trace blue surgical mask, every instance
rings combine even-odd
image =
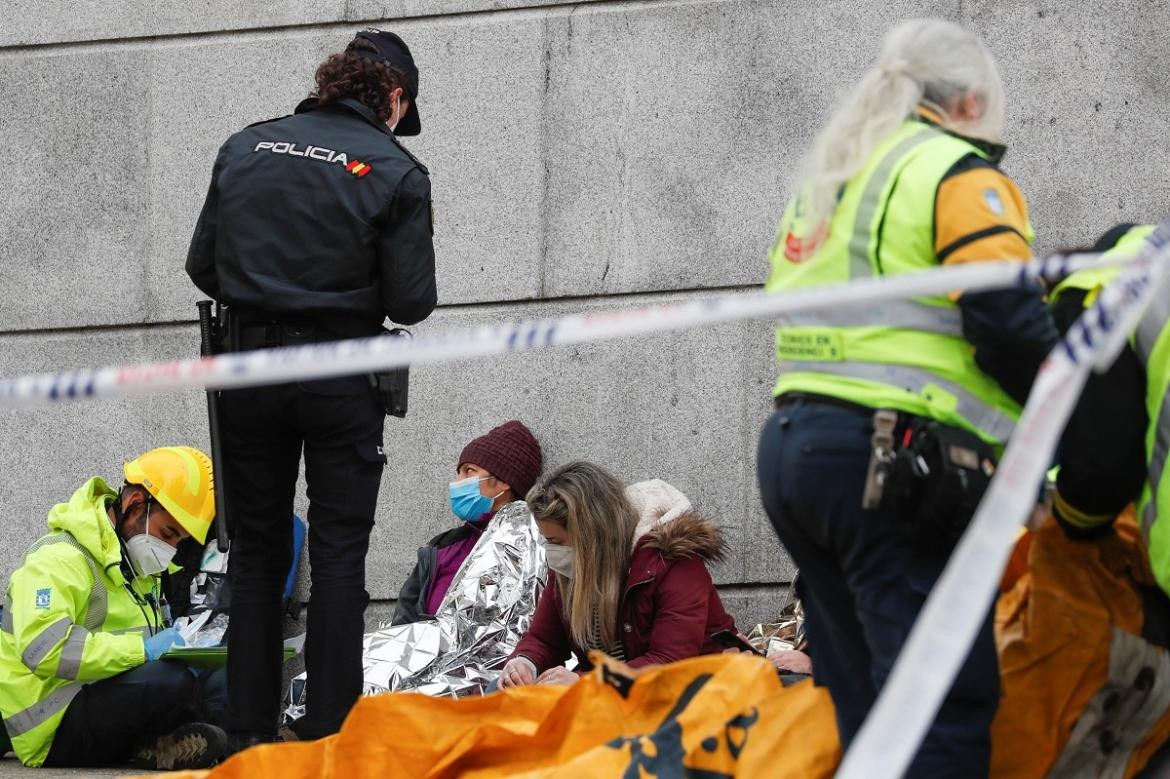
[[[471,477],[465,479],[449,482],[449,497],[453,513],[464,521],[476,521],[484,514],[491,510],[494,499],[481,494],[479,483],[489,477]]]

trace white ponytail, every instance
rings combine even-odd
[[[863,168],[876,147],[906,121],[921,103],[940,115],[948,127],[964,135],[1001,143],[1004,111],[1003,87],[993,56],[974,34],[954,23],[935,19],[918,19],[901,23],[887,34],[877,63],[842,100],[814,142],[801,167],[802,204],[810,226],[826,223],[833,213],[840,188]],[[978,121],[961,123],[951,119],[944,109],[953,99],[972,93],[981,104],[984,111]]]

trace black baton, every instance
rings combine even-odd
[[[228,551],[228,521],[226,509],[226,497],[225,472],[222,459],[222,448],[218,410],[218,391],[209,389],[206,393],[208,409],[209,431],[215,490],[216,530],[217,549],[222,553]],[[215,322],[211,309],[213,303],[210,299],[197,302],[201,342],[200,352],[203,358],[216,354],[215,341]]]

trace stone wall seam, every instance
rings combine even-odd
[[[88,47],[128,47],[175,41],[204,39],[247,40],[251,37],[298,31],[320,32],[336,29],[348,29],[354,26],[374,26],[380,23],[409,24],[428,22],[443,24],[459,22],[466,19],[503,18],[514,15],[572,13],[583,6],[600,11],[618,12],[643,9],[728,2],[732,0],[567,0],[560,2],[503,8],[487,8],[431,14],[415,14],[398,17],[372,18],[365,17],[349,18],[350,0],[346,0],[346,18],[330,21],[310,21],[264,26],[197,30],[116,37],[10,44],[0,44],[0,59],[56,49],[80,49],[84,51]]]

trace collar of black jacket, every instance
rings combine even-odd
[[[960,139],[976,147],[988,156],[989,161],[996,165],[1000,163],[1006,151],[1006,145],[992,142],[986,140],[963,135],[948,128],[942,123],[941,118],[935,112],[924,106],[919,106],[913,118],[919,121],[932,126],[947,134]]]
[[[307,98],[299,103],[294,110],[295,114],[305,113],[310,111],[328,109],[347,111],[357,114],[384,134],[401,150],[425,173],[429,173],[427,167],[404,146],[384,122],[380,122],[372,110],[358,100],[351,98],[343,98],[335,103],[324,105],[316,98]]]
[[[307,98],[297,105],[294,112],[298,114],[324,108],[343,108],[357,114],[384,133],[393,137],[393,134],[385,123],[379,121],[373,111],[358,100],[351,98],[343,98],[335,103],[323,106],[317,98]]]

